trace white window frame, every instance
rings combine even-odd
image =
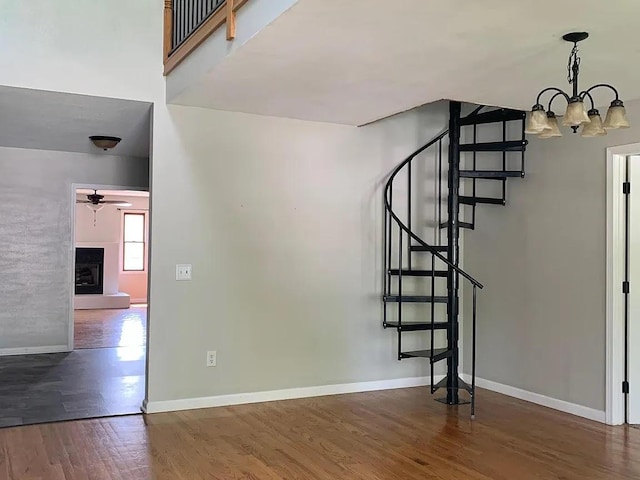
[[[130,210],[122,209],[120,244],[121,242],[120,269],[121,274],[128,275],[146,273],[148,269],[148,252],[149,244],[148,240],[149,236],[149,218],[148,211],[136,210],[134,209]],[[143,270],[125,270],[125,243],[140,243],[138,242],[125,242],[125,215],[141,215],[144,217],[144,221],[143,254]]]

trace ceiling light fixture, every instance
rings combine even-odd
[[[628,128],[629,124],[623,102],[619,98],[618,91],[612,86],[608,84],[597,84],[579,93],[578,84],[580,61],[578,54],[578,43],[588,38],[589,34],[585,32],[573,32],[563,36],[564,40],[573,44],[567,67],[568,71],[567,79],[572,88],[571,96],[559,88],[555,87],[549,87],[542,90],[537,97],[536,104],[532,107],[527,124],[526,133],[538,135],[539,138],[548,138],[562,136],[556,116],[551,107],[554,100],[561,96],[567,101],[567,108],[562,120],[562,125],[571,127],[574,133],[582,126],[581,136],[586,137],[606,135],[608,129]],[[611,103],[603,123],[598,110],[595,107],[591,92],[598,88],[606,88],[612,90],[615,95],[614,99]],[[550,98],[546,112],[541,102],[542,96],[548,92],[555,92]],[[584,102],[587,97],[590,101],[591,109],[587,111]]]
[[[122,139],[118,137],[110,136],[90,136],[89,138],[93,144],[97,147],[102,149],[105,151],[109,150],[117,146]]]

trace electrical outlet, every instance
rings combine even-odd
[[[207,354],[206,363],[207,367],[214,367],[216,366],[217,358],[216,351],[208,351]]]
[[[192,268],[192,264],[176,264],[176,281],[188,281],[192,279],[192,274],[191,276]]]

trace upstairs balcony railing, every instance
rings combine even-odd
[[[164,0],[164,52],[165,76],[169,73],[210,35],[225,23],[227,28],[226,37],[229,42],[235,38],[235,12],[249,0]]]

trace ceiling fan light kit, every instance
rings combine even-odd
[[[87,200],[76,200],[76,203],[85,204],[93,213],[94,227],[96,226],[97,220],[97,212],[101,210],[104,206],[109,205],[119,207],[131,207],[132,205],[130,202],[118,200],[104,200],[104,195],[98,194],[97,190],[94,189],[94,193],[87,195]]]
[[[91,136],[89,138],[93,144],[97,147],[107,151],[115,147],[119,144],[122,139],[118,137],[112,136],[108,136],[97,135]]]
[[[567,101],[567,107],[562,119],[562,125],[569,127],[575,132],[582,126],[581,136],[586,137],[602,136],[607,134],[607,130],[623,128],[630,128],[623,102],[619,98],[618,91],[612,86],[608,84],[598,84],[580,92],[578,86],[580,59],[578,55],[578,43],[588,38],[589,34],[585,32],[573,32],[563,36],[564,40],[573,44],[567,67],[568,71],[567,81],[572,87],[571,96],[558,87],[549,87],[542,90],[538,95],[536,101],[529,115],[525,133],[536,135],[540,138],[549,138],[562,136],[556,115],[552,109],[552,105],[556,98],[561,97]],[[603,123],[599,112],[595,107],[591,91],[601,88],[610,89],[616,96],[611,103]],[[541,100],[542,96],[548,92],[553,92],[546,112]],[[589,100],[591,108],[587,110],[585,103],[585,99]]]

